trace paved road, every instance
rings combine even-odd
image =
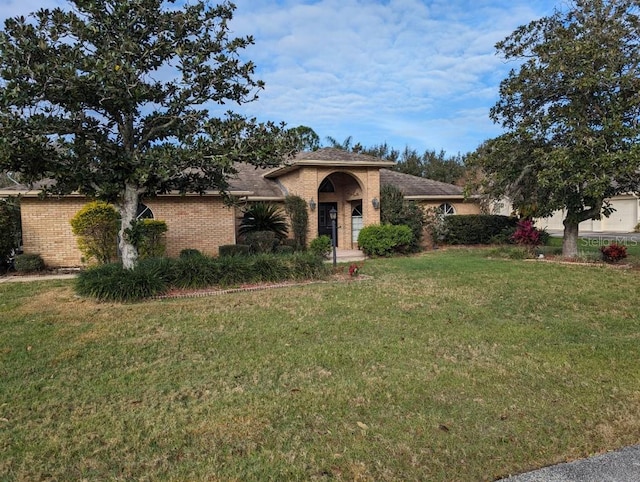
[[[579,237],[583,239],[588,239],[616,241],[634,241],[640,244],[640,233],[630,232],[632,233],[610,232],[580,232]],[[549,234],[554,237],[563,237],[563,232],[559,230],[549,230]]]
[[[531,472],[502,479],[503,482],[640,482],[640,444],[605,454],[574,462],[555,465]]]

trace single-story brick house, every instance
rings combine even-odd
[[[407,199],[416,201],[425,208],[438,206],[447,214],[469,214],[481,212],[476,200],[466,200],[460,187],[389,170],[393,163],[374,157],[331,148],[325,148],[311,152],[301,152],[292,160],[277,168],[257,169],[249,165],[238,165],[238,173],[230,182],[230,193],[242,201],[236,206],[227,206],[219,192],[213,191],[200,195],[169,194],[144,199],[141,211],[145,217],[152,217],[166,222],[168,229],[166,236],[168,256],[176,256],[185,248],[195,248],[206,254],[216,255],[220,245],[236,244],[237,228],[244,204],[258,201],[282,203],[287,195],[297,195],[307,201],[309,212],[309,239],[332,232],[329,211],[333,208],[337,209],[338,247],[352,249],[357,247],[357,236],[362,226],[380,223],[380,187],[389,184],[399,187]],[[24,253],[40,254],[49,267],[68,267],[81,265],[81,255],[69,221],[88,200],[80,195],[40,198],[37,191],[16,187],[0,190],[0,196],[20,194]]]

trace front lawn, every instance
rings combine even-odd
[[[484,250],[446,249],[415,257],[367,261],[361,272],[372,277],[359,282],[326,283],[200,298],[153,301],[136,304],[102,304],[74,296],[72,282],[0,283],[0,480],[307,480],[322,479],[466,481],[488,480],[640,442],[639,271],[597,266],[577,266],[487,258]]]

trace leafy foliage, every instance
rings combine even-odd
[[[141,259],[164,256],[166,249],[166,239],[164,235],[168,229],[165,221],[150,219],[142,219],[133,222],[132,227],[126,231],[126,235],[138,251],[139,257]]]
[[[301,151],[315,151],[319,149],[320,145],[320,141],[319,137],[315,131],[311,128],[303,125],[290,129],[290,133],[292,133],[295,139],[296,145],[296,150]]]
[[[278,245],[279,240],[273,231],[253,231],[244,235],[244,242],[249,248],[249,252],[253,254],[266,253],[273,253]]]
[[[120,222],[120,217],[116,209],[111,205],[102,201],[94,201],[87,204],[74,215],[70,222],[73,234],[77,236],[78,246],[86,260],[95,260],[99,264],[108,264],[117,258],[117,239]]]
[[[517,244],[525,246],[529,248],[533,248],[543,243],[542,240],[541,231],[536,228],[532,220],[528,219],[523,219],[517,223],[517,227],[512,237],[513,241]]]
[[[132,302],[163,294],[172,288],[189,289],[197,289],[218,286],[231,286],[246,283],[271,282],[295,279],[317,279],[325,277],[329,270],[321,258],[310,253],[296,253],[292,255],[263,254],[252,256],[225,256],[214,258],[199,254],[193,254],[173,260],[165,258],[151,258],[141,261],[131,270],[124,269],[120,264],[113,263],[90,268],[81,272],[76,283],[76,291],[79,295],[96,298],[101,301]]]
[[[311,252],[320,257],[324,258],[328,258],[332,250],[332,242],[330,237],[326,235],[321,235],[311,241],[309,248]]]
[[[293,233],[295,244],[295,248],[298,250],[306,249],[309,220],[308,219],[307,202],[299,196],[290,195],[285,198],[285,210],[288,215],[291,222],[291,226]]]
[[[626,246],[622,245],[618,243],[612,243],[607,246],[602,246],[600,249],[602,255],[602,259],[607,262],[613,263],[621,260],[627,258],[627,251]]]
[[[443,150],[438,152],[434,150],[425,150],[421,155],[417,150],[407,146],[402,151],[392,148],[385,143],[371,147],[363,149],[362,152],[386,160],[391,161],[396,163],[393,169],[403,173],[447,183],[450,184],[461,184],[466,176],[467,168],[465,165],[467,155],[449,155]]]
[[[20,214],[19,201],[14,198],[0,200],[0,268],[3,268],[8,259],[20,243]]]
[[[20,254],[15,257],[14,267],[17,272],[24,273],[31,273],[41,271],[45,269],[45,265],[44,261],[40,255],[36,254]]]
[[[142,263],[138,264],[134,270],[124,269],[122,265],[117,263],[111,263],[90,268],[81,272],[76,281],[75,288],[78,295],[95,298],[100,301],[125,302],[132,302],[159,295],[166,291],[167,286],[157,264],[153,265]]]
[[[363,252],[369,256],[390,256],[397,253],[405,253],[409,251],[413,238],[413,234],[410,228],[404,225],[396,225],[385,224],[381,225],[370,225],[363,228],[358,237],[358,245]]]
[[[226,0],[215,6],[201,0],[179,5],[158,0],[70,0],[71,9],[39,10],[29,18],[8,19],[0,36],[0,77],[4,83],[0,93],[0,169],[20,173],[22,182],[31,183],[47,177],[54,180],[45,187],[46,192],[65,194],[75,191],[115,204],[121,215],[120,249],[125,267],[133,268],[138,254],[124,232],[132,227],[140,197],[174,190],[184,193],[227,188],[227,178],[234,173],[234,162],[244,162],[263,167],[277,165],[296,148],[293,135],[274,123],[260,123],[231,112],[212,117],[208,110],[227,103],[241,104],[255,100],[264,83],[253,79],[255,64],[241,60],[241,51],[253,43],[252,36],[230,38],[228,25],[236,6]]]
[[[242,236],[261,231],[270,231],[279,239],[283,239],[287,237],[288,231],[288,227],[285,215],[277,205],[268,203],[254,203],[244,213],[239,229],[239,234]]]
[[[218,248],[219,252],[219,256],[229,256],[248,255],[250,252],[250,245],[235,244],[233,245],[223,245]]]
[[[380,192],[381,196],[380,207],[381,222],[396,225],[404,225],[409,227],[413,233],[413,237],[411,243],[411,250],[415,251],[419,250],[425,222],[425,214],[421,207],[413,201],[406,201],[402,192],[398,187],[386,184],[382,186]]]
[[[488,244],[492,242],[495,237],[500,235],[507,229],[516,227],[517,223],[517,218],[495,215],[477,215],[464,215],[448,216],[443,218],[441,231],[442,239],[445,243],[452,244],[464,244],[468,245],[481,244]]]
[[[473,157],[472,164],[482,169],[486,176],[481,183],[486,193],[494,198],[509,197],[522,216],[547,216],[562,208],[566,211],[563,254],[568,257],[577,255],[578,226],[580,222],[610,214],[611,209],[606,200],[619,193],[636,191],[640,183],[640,125],[638,121],[640,98],[637,94],[640,75],[640,26],[637,1],[632,0],[576,0],[571,8],[520,27],[496,46],[507,60],[523,60],[522,66],[501,83],[499,100],[491,111],[491,118],[508,130],[506,134],[485,144]]]

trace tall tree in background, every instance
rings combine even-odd
[[[391,148],[386,143],[369,148],[365,148],[362,152],[389,161],[396,162],[394,170],[408,174],[451,184],[456,184],[461,183],[464,179],[466,174],[465,159],[466,157],[459,154],[455,156],[447,155],[444,150],[437,152],[434,150],[426,150],[421,156],[417,150],[406,146],[403,151]]]
[[[638,191],[640,184],[640,23],[637,0],[576,0],[570,9],[521,26],[496,47],[506,58],[525,61],[518,70],[513,70],[500,86],[500,99],[491,111],[491,118],[508,130],[507,134],[486,144],[474,162],[487,174],[485,186],[493,197],[509,196],[517,208],[524,207],[534,216],[547,216],[560,209],[565,211],[563,256],[576,256],[579,222],[611,214],[606,199],[624,192]]]
[[[292,134],[296,141],[296,150],[301,151],[316,151],[320,146],[320,141],[319,137],[315,131],[310,127],[301,125],[297,127],[290,129],[291,134]]]
[[[140,197],[177,190],[183,193],[225,188],[235,162],[246,162],[260,166],[276,165],[294,148],[285,130],[271,123],[259,124],[231,112],[212,118],[206,108],[227,103],[240,104],[255,100],[263,82],[253,80],[254,64],[240,61],[238,52],[254,42],[251,37],[229,38],[228,23],[236,6],[226,0],[215,7],[202,0],[176,5],[176,0],[72,0],[70,9],[38,10],[28,21],[23,17],[7,20],[0,36],[0,169],[21,173],[21,181],[31,183],[47,178],[56,181],[45,189],[50,192],[64,194],[74,191],[114,203],[121,214],[120,247],[124,267],[133,268],[138,254],[125,233],[134,220]]]

